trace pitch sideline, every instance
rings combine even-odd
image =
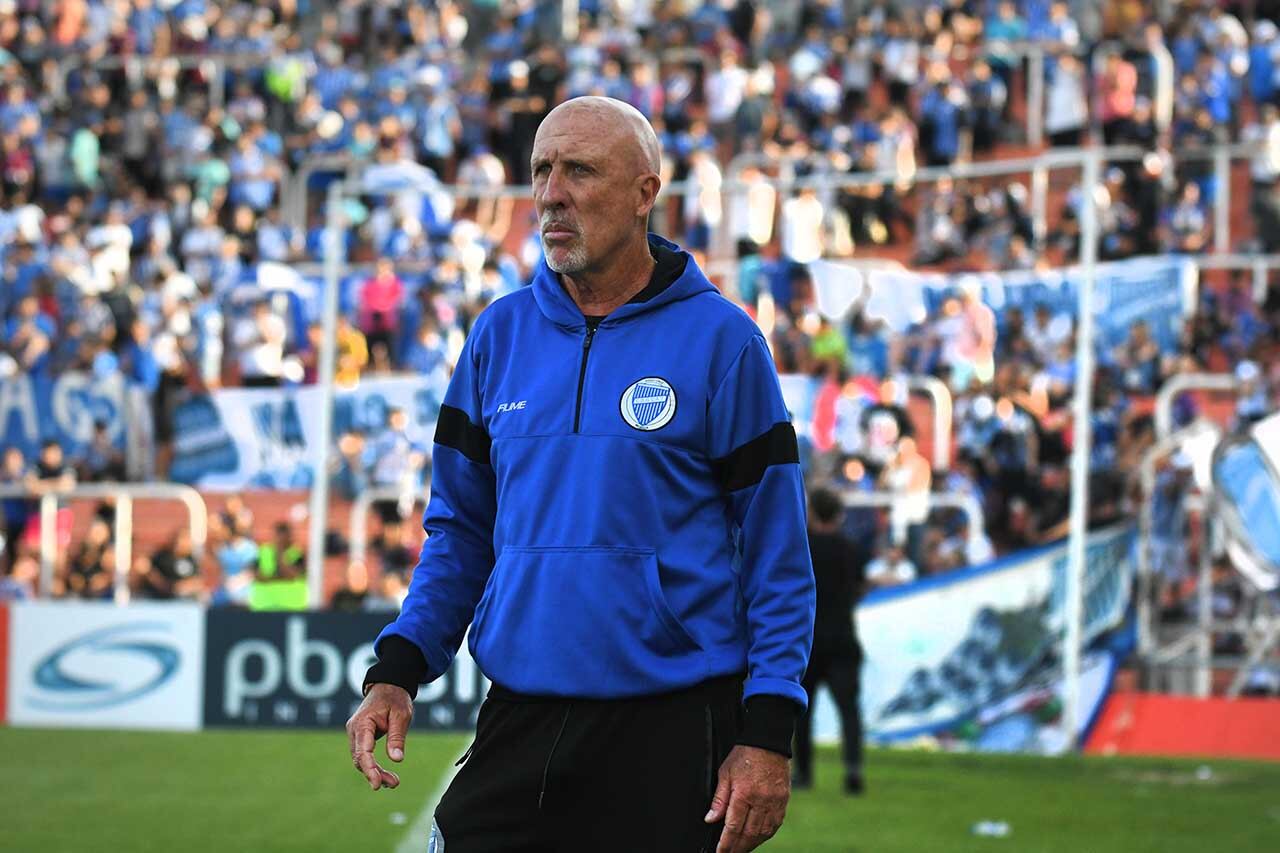
[[[435,810],[459,769],[456,765],[450,762],[450,766],[443,776],[437,787],[426,801],[421,811],[417,814],[403,838],[395,849],[394,853],[423,853],[426,849]]]

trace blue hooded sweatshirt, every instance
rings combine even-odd
[[[806,706],[802,683],[811,643],[815,603],[814,580],[806,538],[804,497],[795,439],[767,344],[754,322],[713,288],[687,253],[651,234],[658,270],[647,290],[603,318],[586,319],[543,260],[531,286],[496,301],[482,313],[467,340],[446,395],[435,437],[431,496],[423,522],[428,535],[400,616],[381,633],[374,647],[383,661],[403,637],[421,652],[426,668],[415,675],[425,682],[444,674],[470,626],[469,647],[482,672],[499,686],[522,694],[590,698],[624,698],[677,690],[717,676],[745,672],[744,696],[773,695]],[[365,682],[398,681],[377,675],[378,664]]]

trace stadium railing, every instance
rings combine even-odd
[[[968,520],[968,528],[967,537],[970,544],[976,545],[980,540],[985,530],[985,518],[983,508],[977,499],[968,494],[930,492],[927,496],[930,511],[937,509],[953,509],[964,513]],[[864,492],[844,490],[840,493],[843,504],[848,508],[889,509],[903,499],[903,495],[894,492],[882,491],[870,491]]]
[[[429,499],[429,483],[428,489],[422,493],[411,491],[396,487],[380,487],[367,489],[358,494],[352,503],[349,524],[349,555],[352,562],[365,562],[368,550],[367,516],[373,504],[379,501],[390,501],[420,503],[425,504]]]
[[[113,598],[117,604],[127,604],[130,598],[128,579],[132,563],[134,499],[178,501],[186,506],[194,554],[197,561],[202,561],[208,536],[208,511],[204,498],[192,487],[172,483],[127,483],[106,482],[78,484],[69,489],[54,489],[37,496],[21,486],[0,486],[0,498],[38,498],[40,526],[39,552],[40,558],[39,597],[51,598],[57,559],[57,515],[60,502],[64,500],[110,498],[115,500],[113,540],[116,564]]]

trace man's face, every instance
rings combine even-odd
[[[638,153],[615,117],[581,108],[563,110],[546,119],[537,132],[531,158],[534,201],[539,220],[543,248],[549,268],[559,273],[573,274],[583,272],[614,252],[634,229],[636,216],[643,199]]]

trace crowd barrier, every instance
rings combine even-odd
[[[71,602],[19,602],[0,607],[0,696],[2,720],[19,726],[194,730],[206,727],[340,727],[360,703],[364,672],[375,661],[372,642],[392,614],[327,612],[269,613],[207,609],[187,603],[145,603],[119,607],[109,603]],[[473,728],[485,682],[464,648],[446,675],[419,691],[413,725],[418,729],[463,730]]]
[[[392,614],[330,612],[258,613],[177,603],[16,602],[0,609],[0,719],[21,726],[195,730],[208,727],[339,728],[360,703],[363,674],[375,660],[372,642]],[[1067,742],[1060,734],[1062,609],[1067,547],[1061,543],[974,568],[870,594],[857,611],[865,653],[863,711],[869,739],[886,742],[926,738],[967,748],[1055,752]],[[1089,543],[1084,620],[1086,709],[1096,709],[1108,692],[1117,654],[1109,644],[1130,608],[1132,528],[1122,527],[1094,533]],[[447,674],[418,692],[415,728],[464,731],[473,727],[487,684],[464,647]],[[816,705],[818,737],[835,735],[834,714],[825,696]]]

